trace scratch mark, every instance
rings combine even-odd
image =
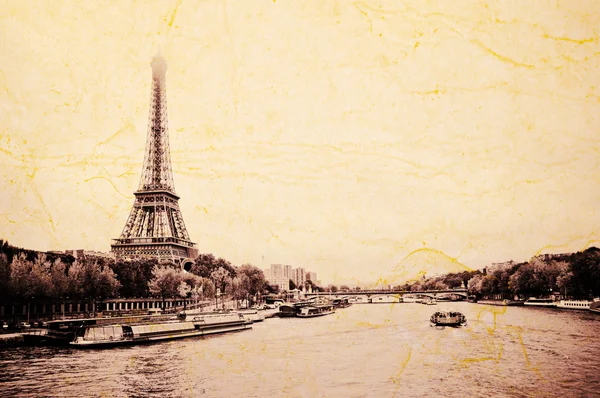
[[[518,67],[523,67],[531,69],[535,69],[535,66],[528,64],[518,62],[506,56],[500,54],[496,52],[479,41],[477,40],[472,40],[470,41],[474,43],[498,59],[504,62],[506,62]]]
[[[596,38],[582,39],[574,39],[566,37],[557,37],[551,36],[547,34],[544,34],[543,37],[545,38],[554,40],[559,41],[563,41],[575,43],[579,44],[592,43],[596,42],[597,40]]]
[[[168,21],[168,26],[171,27],[172,27],[177,13],[178,9],[182,2],[182,0],[177,0],[174,10],[172,14],[169,23]]]
[[[107,181],[112,185],[116,192],[125,198],[130,199],[134,198],[132,197],[134,196],[129,196],[125,195],[119,191],[112,181],[108,178],[103,176],[98,176],[94,177],[84,180],[84,182],[88,182],[93,180],[96,179],[102,179]]]
[[[392,377],[391,376],[391,381],[395,384],[397,384],[396,390],[394,395],[396,395],[401,386],[400,383],[400,378],[404,371],[407,365],[411,358],[412,352],[412,347],[410,347],[408,351],[407,357],[402,364],[402,365],[399,371],[396,376]]]
[[[361,8],[358,3],[355,3],[354,5],[359,11],[362,15],[364,15],[367,20],[369,24],[369,30],[372,34],[373,30],[373,28],[372,21],[368,13]]]

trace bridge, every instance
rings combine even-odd
[[[324,292],[319,292],[307,293],[304,295],[308,298],[323,296],[334,296],[338,297],[351,296],[365,296],[367,297],[385,295],[391,295],[400,296],[413,295],[423,297],[427,296],[433,298],[457,296],[466,299],[468,296],[468,291],[465,289],[449,289],[445,290],[414,291],[386,290],[372,290],[350,291]]]

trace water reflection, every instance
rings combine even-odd
[[[31,347],[5,350],[0,353],[0,378],[7,393],[22,396],[58,395],[155,396],[318,396],[490,396],[591,396],[596,392],[594,383],[600,370],[600,343],[596,337],[600,319],[597,314],[536,308],[497,307],[460,303],[451,306],[468,317],[468,327],[439,329],[429,327],[429,318],[433,312],[450,308],[405,304],[354,305],[329,316],[311,319],[272,319],[254,325],[252,330],[237,333],[107,350],[80,351],[67,348]]]

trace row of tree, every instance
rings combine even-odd
[[[236,267],[226,260],[210,254],[202,254],[197,257],[189,272],[182,271],[172,263],[160,263],[155,259],[141,259],[129,261],[100,258],[75,258],[70,255],[43,253],[13,247],[0,239],[0,301],[10,301],[37,298],[57,299],[67,297],[77,299],[89,298],[98,299],[117,297],[184,297],[203,299],[214,298],[217,291],[239,301],[244,300],[253,301],[259,294],[280,293],[267,283],[262,270],[249,264]],[[442,290],[457,288],[468,288],[469,293],[482,297],[545,296],[558,291],[565,297],[584,298],[600,295],[600,249],[593,247],[585,251],[548,258],[540,256],[523,263],[510,262],[489,267],[481,271],[468,271],[421,279],[393,287],[397,290],[412,291]],[[348,286],[330,285],[322,289],[308,280],[304,286],[297,287],[291,280],[288,288],[310,288],[314,291],[349,291]]]
[[[204,300],[214,298],[216,292],[240,300],[247,299],[251,301],[259,294],[272,293],[272,289],[266,282],[262,270],[249,264],[236,267],[226,260],[216,257],[211,254],[203,254],[198,257],[188,273],[174,264],[167,262],[160,262],[156,259],[138,259],[129,261],[90,257],[78,258],[68,255],[40,253],[13,247],[0,240],[0,301],[19,301],[35,299],[57,299],[61,298],[84,299],[103,299],[115,297],[160,297],[164,299],[173,297],[194,298]]]
[[[27,255],[23,253],[13,257],[9,263],[8,256],[4,253],[0,253],[0,301],[39,298],[52,298],[67,297],[79,299],[86,298],[103,298],[116,296],[121,285],[112,269],[101,262],[94,260],[75,260],[71,264],[63,262],[59,257],[51,261],[45,254],[41,253],[32,260],[28,260]]]
[[[559,293],[565,297],[585,299],[600,296],[600,249],[593,247],[584,251],[571,254],[558,256],[550,259],[535,257],[528,262],[520,263],[512,263],[491,267],[484,273],[477,274],[469,281],[469,292],[478,296],[531,297],[548,296],[554,292]]]
[[[564,297],[588,299],[587,298],[600,296],[600,249],[593,247],[581,252],[554,256],[536,256],[529,261],[520,263],[510,262],[494,265],[486,268],[482,271],[467,271],[459,273],[451,273],[439,276],[421,279],[395,288],[399,290],[412,291],[443,290],[457,288],[467,288],[470,294],[480,297],[512,298],[516,296],[524,298],[533,297],[545,297],[557,292]]]

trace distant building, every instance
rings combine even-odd
[[[310,281],[314,284],[316,285],[318,281],[317,278],[317,274],[314,272],[307,272],[305,275],[305,277],[306,281]]]
[[[264,270],[265,278],[270,285],[274,286],[278,286],[280,291],[286,290],[287,292],[289,289],[289,282],[290,278],[284,275],[284,266],[280,264],[271,264],[269,269]]]
[[[303,286],[306,280],[306,273],[304,268],[295,268],[293,271],[293,277],[292,279],[296,285],[297,286]]]
[[[96,258],[115,259],[115,254],[111,252],[90,251],[82,249],[76,250],[66,250],[63,252],[57,252],[61,254],[71,255],[77,259],[92,258]]]
[[[288,278],[288,280],[291,279],[293,280],[292,266],[290,265],[283,265],[283,277]]]

